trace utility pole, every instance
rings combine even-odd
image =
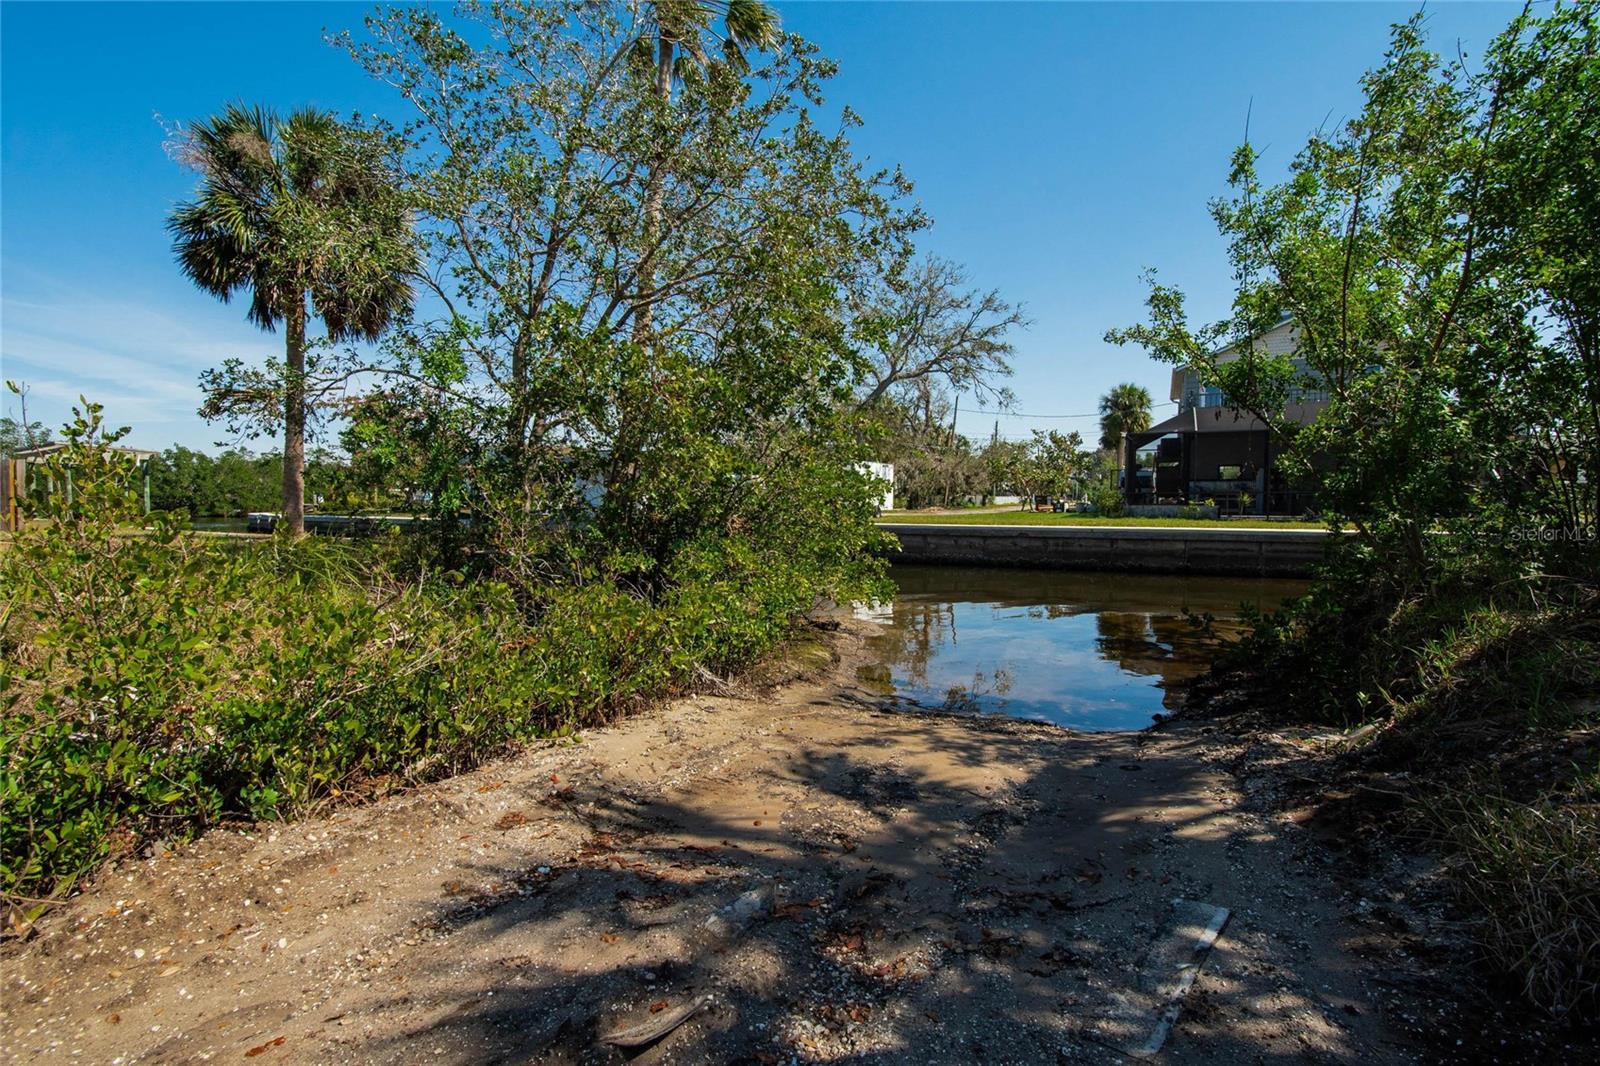
[[[948,443],[948,449],[953,453],[955,448],[956,440],[956,423],[959,413],[960,392],[956,392]],[[944,505],[947,509],[950,505],[950,490],[951,468],[948,464],[953,461],[953,456],[947,458],[944,499]]]
[[[989,467],[991,478],[991,490],[989,503],[994,503],[998,495],[998,479],[995,473],[994,463],[998,441],[998,418],[996,418],[993,425],[991,440]]]

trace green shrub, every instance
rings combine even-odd
[[[1107,482],[1091,486],[1088,491],[1089,502],[1096,513],[1108,517],[1116,517],[1126,513],[1126,499],[1122,491],[1115,484]]]
[[[794,532],[704,534],[677,552],[666,581],[648,595],[630,583],[625,560],[594,568],[581,582],[549,585],[530,598],[486,577],[470,581],[453,572],[403,580],[382,561],[397,556],[382,542],[276,538],[249,542],[202,538],[161,514],[142,529],[129,460],[103,447],[114,441],[93,405],[68,433],[68,447],[50,459],[59,483],[70,468],[76,489],[72,506],[58,493],[0,556],[0,576],[9,597],[0,612],[0,895],[58,897],[105,859],[159,837],[189,833],[224,818],[281,818],[466,768],[529,738],[563,733],[694,684],[703,669],[733,670],[773,647],[820,597],[847,589],[880,591],[881,565],[851,545]]]

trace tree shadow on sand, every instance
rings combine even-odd
[[[848,745],[806,744],[763,765],[659,795],[638,795],[599,780],[521,796],[542,814],[513,831],[537,832],[545,819],[565,818],[582,838],[564,859],[546,864],[468,867],[458,879],[466,888],[415,919],[427,945],[407,985],[365,1009],[374,1035],[354,1042],[365,1059],[404,1061],[423,1051],[479,1062],[775,1062],[845,1059],[864,1062],[1116,1061],[1119,1057],[1091,1039],[1117,993],[1135,982],[1141,960],[1178,896],[1230,905],[1237,915],[1165,1056],[1174,1061],[1299,1061],[1311,1047],[1334,1061],[1378,1054],[1352,1026],[1358,978],[1321,964],[1353,933],[1326,912],[1262,907],[1270,870],[1282,882],[1288,847],[1274,832],[1240,832],[1205,798],[1221,785],[1208,761],[1193,757],[1197,737],[1080,736],[1019,721],[967,720],[961,729],[930,730],[920,714],[862,710],[876,720]],[[706,1007],[650,1047],[622,1050],[602,1043],[604,1034],[703,997]],[[775,903],[730,942],[706,935],[705,920],[740,894],[767,884]],[[1005,782],[984,779],[1001,764],[1023,769]]]

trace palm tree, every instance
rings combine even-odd
[[[419,268],[409,213],[381,160],[379,146],[340,124],[329,112],[301,109],[283,119],[263,108],[231,103],[220,113],[185,129],[177,153],[202,176],[194,200],[178,205],[167,222],[181,270],[202,289],[227,302],[240,290],[250,290],[249,320],[270,333],[281,321],[285,328],[285,367],[277,410],[284,432],[283,510],[286,527],[294,537],[304,533],[304,460],[306,417],[306,308],[323,321],[329,341],[375,339],[412,304],[410,278]],[[214,414],[220,409],[211,398],[206,405]]]
[[[1119,466],[1128,462],[1123,444],[1127,434],[1143,432],[1151,425],[1152,398],[1147,389],[1132,383],[1124,383],[1116,386],[1100,399],[1099,406],[1101,431],[1100,446],[1116,454]],[[1134,488],[1134,471],[1128,463],[1124,483],[1125,490],[1130,496]]]
[[[655,95],[664,116],[672,109],[672,85],[696,65],[702,68],[718,61],[709,57],[705,46],[719,42],[724,61],[741,71],[748,65],[744,54],[748,48],[767,49],[775,45],[778,34],[778,15],[761,0],[654,0],[648,6],[644,28],[634,45],[654,53]],[[644,210],[644,248],[639,269],[638,291],[643,300],[635,316],[634,339],[643,341],[652,323],[656,263],[665,190],[664,177],[667,145],[661,144],[648,172]],[[713,25],[720,14],[723,30],[719,35]]]

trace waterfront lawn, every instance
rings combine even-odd
[[[1140,517],[1128,516],[1110,517],[1073,513],[1038,512],[1016,510],[995,512],[922,514],[915,512],[890,512],[878,517],[879,524],[945,524],[968,525],[1190,527],[1199,528],[1321,529],[1326,527],[1321,522],[1272,518],[1226,518],[1216,519],[1173,517]]]

